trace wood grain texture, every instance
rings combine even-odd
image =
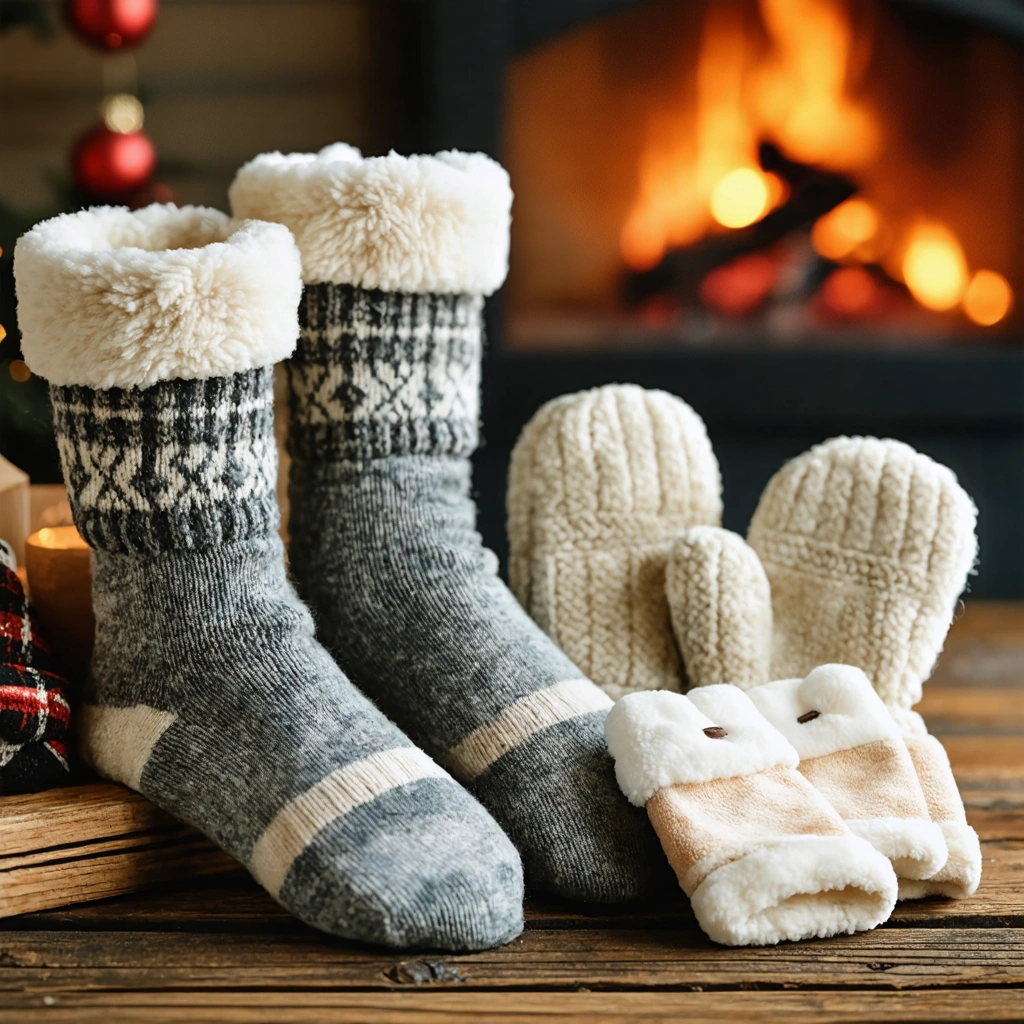
[[[0,917],[125,894],[154,884],[234,870],[236,864],[204,836],[161,811],[140,795],[113,784],[100,783],[0,799]]]
[[[929,899],[900,904],[887,924],[866,934],[759,949],[727,949],[711,943],[699,930],[685,898],[674,892],[654,904],[591,908],[546,898],[528,900],[526,931],[502,949],[467,955],[396,953],[334,940],[302,925],[269,898],[242,869],[72,907],[57,907],[6,919],[0,929],[0,1022],[66,1021],[83,1024],[170,1022],[378,1022],[388,1024],[465,1021],[510,1024],[649,1021],[856,1022],[1010,1021],[1024,1019],[1024,656],[1024,606],[971,606],[958,621],[943,658],[967,658],[957,671],[971,674],[970,659],[988,665],[983,686],[946,680],[927,690],[922,710],[949,749],[970,820],[983,840],[984,873],[978,893],[968,901]],[[184,829],[139,798],[119,802],[124,837],[159,832],[184,842]],[[88,833],[106,813],[102,791],[65,814],[60,826],[69,842]],[[11,840],[0,826],[0,856],[36,862],[37,848]]]

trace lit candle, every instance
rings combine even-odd
[[[86,675],[93,646],[94,628],[91,594],[90,549],[73,525],[42,528],[28,537],[26,543],[26,564],[30,596],[56,655],[71,675],[79,680]]]

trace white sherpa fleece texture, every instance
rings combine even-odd
[[[861,838],[851,836],[800,836],[758,848],[712,872],[693,893],[690,901],[699,924],[712,940],[727,945],[768,945],[781,941],[846,934],[873,928],[888,918],[896,902],[897,880],[889,861]]]
[[[146,387],[158,381],[222,376],[274,363],[291,354],[298,336],[297,309],[301,291],[299,255],[291,235],[282,225],[248,221],[234,225],[224,213],[206,208],[155,204],[131,213],[127,208],[99,207],[43,221],[20,238],[15,249],[14,266],[24,358],[33,372],[57,385],[85,385],[93,388]]]
[[[789,740],[803,760],[852,749],[863,744],[900,737],[897,725],[863,671],[852,666],[833,664],[816,667],[806,678],[777,680],[747,691],[751,700],[763,716]],[[800,723],[799,718],[815,711],[819,713],[817,717]]]
[[[315,154],[264,153],[239,169],[228,194],[234,215],[284,223],[294,234],[302,254],[303,278],[307,284],[329,282],[391,291],[490,294],[500,287],[507,273],[512,194],[506,170],[485,155],[448,151],[432,156],[389,156],[363,158],[355,148],[338,143]]]
[[[635,806],[644,806],[657,790],[676,784],[689,784],[751,774],[778,765],[797,766],[798,754],[782,735],[762,717],[744,692],[730,685],[707,686],[686,696],[668,691],[650,691],[626,695],[609,712],[605,726],[606,741],[615,762],[616,778],[624,794]],[[706,736],[703,729],[718,726],[728,734],[720,739]]]
[[[939,824],[921,819],[890,817],[847,819],[846,824],[854,834],[866,840],[877,850],[888,858],[900,880],[930,878],[943,866],[947,858],[947,847]]]
[[[940,829],[948,852],[948,859],[935,875],[926,880],[900,879],[899,900],[922,898],[933,894],[959,899],[969,898],[976,891],[980,881],[982,867],[979,837],[974,829],[965,822],[946,819],[936,823]]]

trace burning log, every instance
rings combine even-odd
[[[759,155],[762,168],[781,177],[789,188],[789,199],[751,226],[704,238],[696,243],[668,251],[658,264],[649,270],[628,273],[624,283],[627,302],[638,304],[662,293],[671,292],[688,301],[696,297],[701,283],[708,274],[744,255],[766,249],[796,230],[808,229],[818,219],[852,196],[857,187],[842,175],[796,163],[784,157],[774,145],[761,144]]]

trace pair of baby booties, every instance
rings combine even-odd
[[[888,918],[898,898],[972,895],[982,867],[978,837],[968,823],[945,752],[913,710],[934,666],[976,555],[975,508],[951,471],[898,441],[840,437],[824,443],[787,464],[768,482],[745,540],[719,527],[722,506],[719,468],[702,422],[690,407],[670,394],[615,384],[557,399],[543,407],[525,428],[513,454],[508,495],[511,585],[526,609],[579,666],[616,700],[605,730],[623,793],[647,812],[702,928],[716,941],[737,946],[846,933],[873,927]]]

